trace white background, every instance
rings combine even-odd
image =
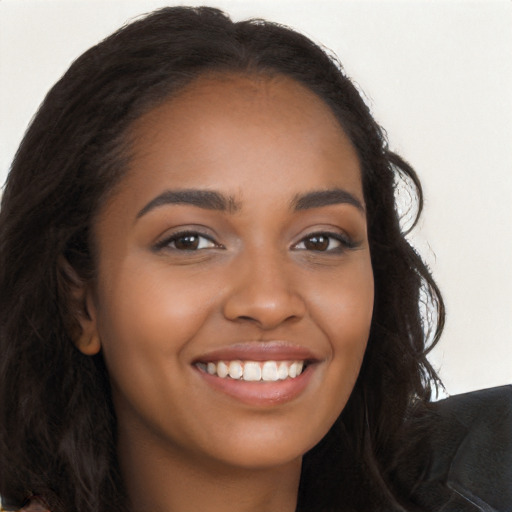
[[[292,26],[333,50],[363,91],[378,121],[387,129],[391,147],[413,164],[424,184],[426,199],[424,217],[412,240],[428,262],[443,291],[447,306],[447,323],[444,336],[430,358],[439,370],[449,394],[512,382],[512,2],[508,0],[457,1],[453,0],[223,0],[192,2],[188,5],[210,4],[226,10],[234,18],[263,17]],[[11,160],[28,123],[45,94],[78,55],[132,17],[164,5],[174,5],[180,2],[144,0],[0,0],[0,179],[3,183]]]

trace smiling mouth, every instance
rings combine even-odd
[[[307,366],[308,360],[273,361],[275,360],[261,361],[253,361],[231,360],[233,361],[197,362],[196,366],[201,370],[209,375],[216,376],[222,379],[228,379],[252,382],[273,382],[294,379],[301,375]]]

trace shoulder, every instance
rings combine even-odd
[[[30,504],[24,507],[17,512],[50,512],[45,506],[39,503],[35,502],[35,503],[31,502]]]
[[[509,512],[512,501],[512,386],[503,386],[455,396],[432,404],[421,436],[409,446],[402,467],[397,469],[397,480],[409,487],[411,501],[429,510],[442,512],[456,510],[462,512]]]
[[[0,506],[0,512],[50,512],[47,506],[43,502],[43,501],[38,498],[32,499],[21,508],[15,507],[9,507],[7,504],[5,509],[3,506]]]

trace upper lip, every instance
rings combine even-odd
[[[194,363],[201,362],[230,361],[235,360],[258,361],[263,361],[272,360],[276,361],[297,360],[306,360],[311,362],[320,360],[321,358],[311,350],[303,346],[296,345],[292,343],[280,341],[251,341],[238,343],[210,351],[195,359]]]

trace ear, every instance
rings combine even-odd
[[[61,281],[60,288],[64,297],[67,297],[67,318],[66,322],[70,334],[76,347],[85,355],[96,355],[101,349],[101,344],[97,326],[97,310],[92,283],[81,278],[66,258],[62,257],[59,261],[59,276]]]
[[[82,306],[77,319],[80,326],[80,332],[75,340],[75,344],[80,351],[86,355],[96,355],[101,349],[101,344],[97,326],[97,317],[96,306],[93,295],[93,291],[88,284],[81,294],[81,302]]]

